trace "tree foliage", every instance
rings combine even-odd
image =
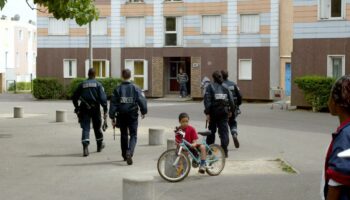
[[[94,0],[34,0],[34,3],[39,6],[47,8],[47,11],[52,14],[57,19],[75,19],[76,23],[79,25],[84,25],[94,20],[95,18],[97,21],[99,13],[96,7],[95,8]],[[7,0],[0,0],[0,11],[5,5]]]

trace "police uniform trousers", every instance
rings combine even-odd
[[[208,145],[216,143],[215,142],[215,136],[217,129],[218,131],[221,142],[221,145],[225,152],[227,152],[227,148],[229,144],[229,139],[228,120],[228,114],[219,116],[214,114],[210,114],[209,130],[210,130],[212,134],[208,136],[207,137],[206,141]]]
[[[103,134],[101,130],[102,121],[101,116],[101,112],[99,108],[100,107],[96,108],[90,108],[92,109],[83,108],[80,110],[81,114],[80,119],[80,123],[82,130],[82,144],[85,145],[89,145],[90,141],[90,135],[91,119],[92,121],[93,127],[97,143],[102,143],[103,139]]]
[[[118,117],[120,125],[121,136],[120,140],[121,144],[122,155],[125,159],[127,153],[128,153],[132,156],[133,156],[137,141],[137,137],[138,119],[138,113],[132,113],[128,114],[119,114]],[[130,140],[129,137],[128,137],[130,134]]]

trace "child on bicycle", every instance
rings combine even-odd
[[[332,141],[329,148],[326,159],[325,168],[325,186],[323,191],[324,193],[324,198],[328,200],[350,200],[350,159],[342,158],[338,157],[338,153],[339,153],[345,150],[350,149],[350,76],[346,75],[337,80],[332,89],[328,105],[331,115],[338,116],[340,125],[335,133],[332,134]]]
[[[201,153],[201,160],[199,169],[199,173],[203,174],[205,173],[206,165],[206,148],[204,145],[196,143],[198,142],[198,135],[196,131],[193,127],[189,125],[189,115],[186,113],[181,113],[178,118],[179,118],[180,127],[179,128],[183,130],[185,133],[185,137],[184,139],[191,144],[191,148],[199,150]],[[176,138],[176,141],[179,141],[179,138]]]

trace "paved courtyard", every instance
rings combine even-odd
[[[26,96],[0,95],[0,199],[20,200],[25,199],[45,200],[50,199],[93,200],[98,199],[115,200],[122,199],[122,178],[130,174],[137,175],[147,174],[155,177],[156,199],[207,199],[274,200],[319,199],[320,181],[323,160],[330,137],[329,133],[337,127],[337,120],[326,113],[314,113],[306,111],[288,111],[277,109],[271,110],[269,104],[243,104],[242,109],[242,114],[239,118],[239,137],[241,144],[241,149],[235,150],[231,141],[229,151],[229,156],[226,167],[221,175],[216,177],[210,177],[206,175],[199,175],[194,168],[190,175],[183,181],[179,183],[169,183],[160,178],[156,169],[156,163],[159,156],[167,146],[148,146],[148,128],[159,127],[166,129],[166,138],[173,138],[172,129],[177,125],[177,115],[184,110],[190,114],[192,124],[199,130],[204,128],[203,106],[201,102],[167,102],[149,101],[149,113],[145,119],[140,121],[140,127],[134,165],[128,166],[121,159],[120,153],[119,130],[115,142],[113,138],[113,131],[110,126],[105,135],[106,149],[101,153],[96,153],[96,145],[93,141],[90,147],[91,155],[86,158],[82,157],[82,148],[80,143],[81,131],[73,111],[73,107],[70,101],[38,101]],[[298,174],[288,174],[271,162],[279,157],[289,163],[297,170]],[[68,111],[68,123],[55,123],[55,110],[64,109]],[[12,119],[13,106],[23,106],[25,114],[23,119]]]

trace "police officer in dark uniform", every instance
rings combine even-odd
[[[122,156],[128,165],[132,165],[133,161],[132,158],[134,154],[134,150],[137,142],[138,114],[140,108],[142,120],[147,113],[147,102],[140,89],[132,83],[130,82],[131,74],[130,70],[124,69],[122,73],[123,82],[114,90],[111,100],[110,105],[109,117],[112,119],[112,123],[113,127],[119,126],[121,133],[121,144]],[[130,134],[130,140],[128,140],[128,134]]]
[[[239,107],[242,103],[242,96],[238,87],[235,82],[228,80],[228,72],[223,70],[221,72],[224,82],[223,83],[231,92],[233,96],[234,100],[235,108],[234,112],[232,112],[232,116],[229,118],[229,122],[228,122],[233,139],[234,144],[236,148],[239,148],[240,144],[238,140],[237,123],[236,119],[238,115],[240,112]]]
[[[204,98],[205,113],[209,122],[209,128],[212,134],[207,137],[207,142],[209,145],[215,143],[215,135],[217,128],[218,130],[221,141],[221,145],[225,153],[226,158],[228,155],[228,146],[229,142],[228,119],[234,109],[234,105],[232,93],[230,92],[228,88],[223,85],[223,81],[221,73],[219,71],[215,71],[212,76],[213,76],[214,83],[211,83],[207,88],[205,93]]]
[[[96,73],[94,69],[90,68],[88,72],[88,79],[81,83],[78,87],[74,93],[72,98],[75,109],[75,112],[78,116],[82,131],[83,156],[88,156],[89,154],[88,146],[90,142],[89,136],[91,120],[92,118],[92,122],[96,140],[97,142],[97,152],[101,152],[104,147],[103,138],[103,134],[101,130],[102,121],[101,117],[100,104],[103,108],[104,114],[104,119],[108,118],[107,117],[107,99],[104,90],[103,86],[99,82],[95,80]],[[78,104],[80,100],[80,105]]]

